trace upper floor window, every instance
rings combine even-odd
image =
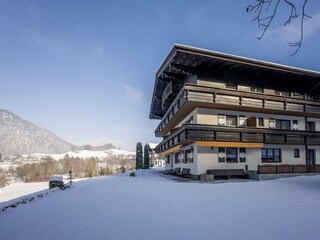
[[[282,91],[274,90],[274,94],[276,95],[289,97],[290,96],[290,92],[284,91]]]
[[[184,123],[188,124],[192,124],[193,122],[193,116],[192,116]]]
[[[292,120],[292,129],[294,130],[298,130],[298,120]]]
[[[276,129],[290,130],[290,120],[288,120],[276,119],[276,124],[275,122],[276,126]]]
[[[314,96],[306,94],[304,96],[305,99],[314,99]]]
[[[306,130],[309,131],[315,131],[315,122],[307,121],[306,126]]]
[[[250,86],[250,92],[263,93],[263,88],[259,87],[256,87]]]
[[[260,127],[264,127],[264,119],[262,118],[258,118],[258,126]]]
[[[226,84],[226,88],[234,90],[237,90],[237,85],[235,84]]]
[[[226,115],[226,125],[229,126],[237,126],[237,116],[230,115]]]

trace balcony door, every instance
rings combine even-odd
[[[315,150],[313,149],[308,149],[307,152],[307,159],[306,164],[309,165],[315,165],[316,163],[315,154]]]

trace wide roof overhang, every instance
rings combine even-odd
[[[161,119],[166,111],[162,109],[162,94],[168,83],[172,82],[173,85],[177,84],[181,85],[191,75],[195,75],[204,79],[209,79],[219,72],[223,74],[227,72],[233,78],[223,79],[237,84],[250,85],[273,88],[279,90],[295,92],[303,94],[320,95],[320,72],[309,70],[258,60],[218,52],[177,44],[172,49],[167,57],[157,72],[156,76],[149,118],[154,119]]]

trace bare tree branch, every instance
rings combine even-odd
[[[279,7],[280,1],[284,1],[290,9],[290,13],[287,19],[284,23],[284,27],[290,25],[293,20],[299,17],[296,5],[289,0],[255,0],[256,4],[252,5],[248,5],[245,12],[253,12],[256,16],[251,20],[257,22],[259,28],[262,28],[262,34],[256,38],[258,39],[262,39],[266,32],[269,28],[277,14],[278,9]],[[294,52],[291,56],[295,55],[301,47],[303,41],[304,31],[304,17],[312,18],[305,13],[305,7],[308,1],[309,0],[304,0],[302,9],[302,13],[300,23],[300,36],[299,41],[295,42],[291,42],[287,41],[289,47],[293,47],[296,48]]]

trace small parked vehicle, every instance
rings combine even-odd
[[[55,177],[51,177],[49,180],[49,189],[53,188],[58,187],[61,189],[64,189],[65,187],[63,180],[63,178],[58,176],[53,176]]]

